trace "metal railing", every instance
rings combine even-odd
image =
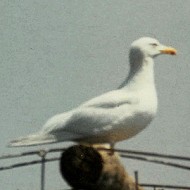
[[[190,172],[190,164],[180,164],[173,161],[166,161],[162,159],[186,161],[188,163],[190,163],[190,157],[184,156],[175,155],[167,154],[162,154],[153,152],[149,152],[130,150],[118,149],[114,149],[114,151],[118,153],[121,157],[127,159],[131,159],[153,163],[178,168],[178,169],[189,170]],[[0,156],[0,160],[10,159],[15,158],[30,156],[37,155],[41,158],[39,159],[26,162],[21,162],[10,165],[2,166],[0,167],[0,171],[2,171],[16,168],[29,166],[32,165],[41,164],[41,190],[45,190],[45,166],[46,162],[48,162],[59,161],[60,157],[45,158],[47,154],[49,154],[58,152],[62,152],[66,150],[65,148],[52,148],[50,149],[43,150],[29,151],[23,152],[16,154],[9,154]],[[139,183],[138,178],[138,171],[135,171],[135,178],[136,184],[141,186],[144,187],[156,189],[157,188],[178,189],[188,189],[190,190],[190,186],[169,185],[163,184],[151,184]],[[109,149],[101,148],[101,150],[107,151],[111,151]]]

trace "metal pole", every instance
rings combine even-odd
[[[43,157],[42,158],[41,171],[41,190],[45,190],[45,156]]]
[[[135,173],[135,189],[138,190],[138,171],[133,172]]]
[[[41,158],[41,162],[42,160],[41,165],[41,190],[45,190],[45,161],[46,151],[45,150],[41,150],[39,151],[39,155]]]

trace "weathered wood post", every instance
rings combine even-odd
[[[85,190],[136,190],[138,186],[138,190],[142,190],[143,188],[136,185],[135,181],[128,175],[120,161],[119,155],[116,153],[112,153],[108,151],[102,150],[100,148],[106,148],[105,146],[95,145],[92,147],[81,145],[76,145],[69,148],[64,152],[62,154],[60,164],[60,171],[63,177],[68,183],[72,187],[76,190],[82,189]]]

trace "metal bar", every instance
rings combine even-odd
[[[41,190],[45,190],[45,156],[42,156],[41,162],[42,160],[41,165]]]
[[[136,171],[134,172],[135,176],[135,189],[138,190],[138,171]]]
[[[185,156],[181,156],[168,154],[164,154],[152,152],[139,151],[131,150],[118,149],[114,149],[115,152],[121,153],[125,153],[139,155],[149,156],[153,157],[157,157],[169,159],[175,159],[179,160],[190,161],[190,157]],[[37,151],[29,151],[17,154],[9,154],[0,156],[0,160],[3,159],[13,158],[20,157],[24,156],[35,155],[39,154],[39,150],[35,150]],[[53,148],[45,151],[48,153],[59,152],[61,152],[63,151],[67,148]],[[102,150],[109,151],[109,149],[103,148],[102,148],[98,150]]]
[[[41,158],[41,190],[45,190],[45,160],[46,162],[45,158],[47,153],[45,150],[41,150],[39,151],[39,155]]]
[[[122,154],[122,152],[130,154],[142,155],[146,156],[157,157],[169,159],[175,159],[179,160],[190,161],[190,157],[185,156],[181,156],[168,154],[164,154],[152,152],[139,151],[129,150],[115,149],[118,151],[116,152],[121,152]]]
[[[39,155],[39,152],[42,150],[36,150],[34,151],[28,151],[20,153],[10,154],[1,155],[0,158],[0,160],[7,159],[22,157],[28,156]],[[46,150],[46,154],[48,153],[61,152],[66,150],[66,148],[54,148],[52,149]]]
[[[32,165],[41,164],[42,162],[41,158],[40,160],[35,160],[28,162],[17,163],[12,165],[0,167],[0,171],[12,169],[20,167],[23,167]],[[55,157],[53,158],[45,159],[45,162],[48,162],[57,161],[61,158],[57,157]]]
[[[15,158],[27,156],[37,155],[39,153],[39,149],[38,151],[29,151],[21,153],[12,154],[8,154],[0,156],[0,160],[5,159]]]
[[[147,187],[152,188],[152,187],[157,188],[161,188],[176,189],[185,189],[183,190],[187,189],[185,190],[190,190],[190,186],[185,186],[173,185],[159,184],[154,184],[140,183],[139,185],[143,187]]]
[[[167,162],[160,160],[152,159],[144,157],[130,155],[124,154],[120,154],[121,157],[128,159],[135,159],[137,160],[149,162],[158,164],[165,165],[177,168],[188,170],[190,170],[190,166],[179,164],[171,162]],[[43,161],[39,160],[32,160],[34,161],[27,162],[23,162],[7,166],[4,166],[0,167],[0,171],[16,168],[26,166],[37,164],[41,163]],[[55,157],[53,158],[44,160],[46,161],[44,162],[55,161],[59,160],[59,157]]]
[[[121,157],[129,159],[134,159],[143,161],[148,162],[154,163],[158,164],[165,165],[173,167],[182,169],[186,170],[190,170],[190,166],[180,164],[171,162],[167,162],[160,160],[152,159],[140,156],[133,156],[124,154],[120,154]]]

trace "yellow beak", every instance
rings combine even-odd
[[[176,55],[177,54],[177,50],[175,48],[169,47],[162,47],[164,48],[159,51],[164,54]]]

